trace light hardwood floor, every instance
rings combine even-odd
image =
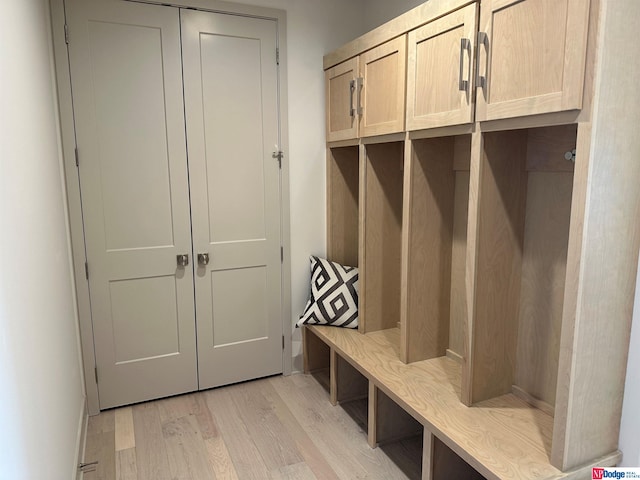
[[[366,400],[333,407],[324,388],[312,376],[299,374],[288,377],[279,376],[207,391],[184,395],[107,411],[89,419],[85,462],[99,461],[97,469],[84,474],[84,480],[114,480],[289,479],[301,480],[316,479],[419,479],[422,447],[420,437],[372,449],[366,443]]]

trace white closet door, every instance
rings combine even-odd
[[[277,79],[276,50],[277,28],[276,21],[221,14],[182,10],[182,28],[185,96],[193,229],[194,254],[209,254],[209,265],[196,265],[196,314],[200,389],[208,388],[282,372],[282,345],[279,166],[272,154],[278,141]]]
[[[197,389],[192,263],[185,267],[177,266],[176,255],[191,253],[188,183],[182,91],[179,9],[126,2],[75,0],[68,7],[70,31],[70,59],[85,231],[100,404],[102,409]]]

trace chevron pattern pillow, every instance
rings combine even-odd
[[[358,324],[358,269],[354,267],[349,267],[317,257],[311,255],[311,291],[309,300],[296,326],[299,327],[305,324],[311,324],[328,325],[351,328],[357,328]]]

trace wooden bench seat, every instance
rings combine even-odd
[[[490,479],[526,479],[591,478],[591,464],[571,472],[562,472],[551,465],[549,459],[553,429],[553,417],[512,394],[505,395],[468,407],[460,403],[461,367],[458,361],[445,357],[405,364],[399,360],[399,340],[400,332],[397,328],[362,334],[354,330],[323,326],[306,326],[305,331],[305,371],[319,367],[317,359],[312,358],[315,350],[309,347],[311,341],[321,341],[336,355],[347,361],[374,385],[425,427],[425,438],[432,434],[482,475]],[[616,463],[615,457],[599,461]],[[430,465],[430,459],[423,459],[423,465]],[[337,384],[337,378],[328,382],[333,386]],[[423,478],[431,478],[423,472]]]

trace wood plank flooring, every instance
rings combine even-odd
[[[287,377],[278,376],[221,388],[154,401],[104,412],[89,419],[85,462],[99,461],[95,471],[84,473],[84,480],[192,480],[227,479],[250,480],[377,479],[382,480],[419,479],[421,474],[421,438],[416,438],[374,449],[368,447],[366,433],[366,402],[346,404],[344,408],[331,406],[328,394],[312,376],[298,374]]]

